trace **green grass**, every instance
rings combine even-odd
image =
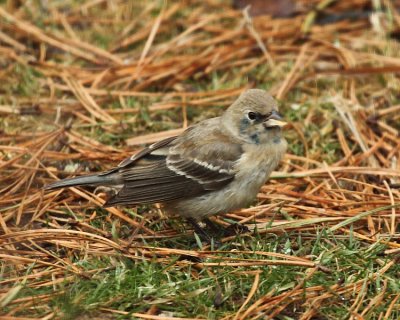
[[[367,245],[351,237],[345,239],[336,237],[325,229],[321,229],[315,234],[295,232],[282,235],[257,235],[247,239],[239,238],[223,246],[221,250],[241,250],[288,253],[297,256],[314,255],[322,266],[329,269],[329,273],[319,270],[309,278],[305,269],[298,267],[270,266],[238,267],[207,267],[199,269],[187,261],[178,266],[177,261],[185,262],[185,257],[170,256],[168,264],[145,260],[133,261],[117,254],[111,257],[76,256],[75,264],[91,275],[90,279],[77,276],[71,281],[56,285],[63,293],[53,298],[50,302],[51,309],[62,319],[74,319],[85,316],[94,317],[102,314],[101,307],[127,312],[121,319],[130,318],[129,313],[146,313],[152,305],[156,305],[159,312],[172,313],[174,317],[189,317],[198,316],[209,319],[217,319],[228,314],[234,314],[244,301],[252,286],[255,275],[245,273],[256,270],[260,271],[260,282],[254,300],[274,290],[279,295],[305,281],[301,288],[321,286],[332,295],[317,312],[317,319],[344,319],[350,317],[351,301],[359,294],[358,289],[346,294],[338,294],[331,288],[337,285],[342,288],[357,281],[365,281],[366,295],[361,303],[365,307],[377,294],[383,294],[383,303],[365,314],[367,319],[377,319],[380,312],[384,311],[395,295],[399,294],[400,288],[398,281],[400,266],[396,262],[383,276],[374,277],[391,258],[382,256],[385,246],[377,244]],[[160,247],[186,248],[195,245],[193,239],[178,238],[167,242],[152,242],[148,244]],[[296,319],[307,307],[298,302],[290,303],[278,319]],[[42,293],[51,293],[52,289],[33,291],[27,288],[21,290],[19,297]],[[239,254],[231,254],[236,258],[252,258],[259,259],[263,257],[254,253],[245,255]],[[396,319],[400,314],[395,312],[390,319]],[[19,315],[30,315],[22,311]],[[308,298],[305,290],[303,298]],[[208,259],[203,262],[213,262]]]

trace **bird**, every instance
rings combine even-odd
[[[188,220],[194,227],[196,233],[208,236],[198,224],[201,220],[209,221],[208,217],[233,211],[249,205],[256,197],[259,190],[267,181],[272,171],[276,168],[286,152],[287,146],[282,130],[286,123],[279,114],[277,101],[266,91],[261,89],[248,89],[241,94],[224,112],[221,116],[203,120],[189,127],[179,135],[156,142],[127,158],[116,167],[104,172],[64,179],[45,186],[46,190],[87,185],[112,187],[118,192],[105,202],[104,207],[121,205],[126,206],[160,203],[167,214],[178,214]]]

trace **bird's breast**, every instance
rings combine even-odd
[[[274,142],[266,144],[260,145],[248,144],[243,147],[244,152],[241,158],[237,162],[235,168],[237,173],[235,178],[238,180],[249,180],[251,177],[255,184],[261,184],[262,185],[279,163],[286,151],[287,146],[286,142],[282,137],[278,143]]]

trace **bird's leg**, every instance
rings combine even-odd
[[[207,242],[210,243],[212,242],[212,237],[202,228],[200,226],[197,221],[193,218],[187,218],[187,220],[193,227],[194,231],[198,234],[201,239],[202,240]]]
[[[219,237],[223,235],[223,232],[225,228],[218,224],[207,218],[204,218],[203,220],[209,230],[214,234],[219,236]]]
[[[220,236],[221,237],[237,235],[250,232],[250,231],[247,226],[237,223],[230,224],[228,227],[224,227],[214,222],[207,218],[206,218],[202,221],[204,221],[209,229],[215,234]]]
[[[234,224],[230,224],[226,229],[225,227],[224,234],[226,236],[232,236],[246,233],[250,232],[250,229],[246,226],[239,223],[232,223]]]
[[[187,218],[187,221],[192,225],[195,232],[200,238],[201,240],[206,242],[210,244],[213,242],[218,248],[221,244],[219,240],[222,237],[238,235],[239,234],[246,233],[250,231],[246,226],[236,223],[232,224],[226,228],[219,225],[206,218],[203,220],[207,227],[211,231],[211,235],[203,228],[198,224],[197,220],[191,218]]]

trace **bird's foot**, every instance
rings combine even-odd
[[[202,221],[206,224],[206,228],[202,228],[194,218],[188,218],[188,222],[193,226],[194,231],[200,239],[201,241],[207,243],[205,244],[213,245],[214,249],[220,247],[222,244],[220,240],[221,238],[234,236],[250,232],[249,228],[247,226],[237,223],[232,224],[227,227],[224,227],[206,218]]]
[[[237,223],[233,223],[224,229],[224,236],[233,236],[242,234],[251,232],[250,231],[250,230],[247,226]]]
[[[209,229],[215,234],[219,236],[220,237],[225,237],[238,235],[250,232],[250,230],[247,226],[237,223],[230,224],[228,227],[224,227],[206,218],[204,221]]]
[[[188,222],[192,225],[195,233],[197,234],[201,241],[213,246],[216,248],[220,246],[221,244],[217,237],[213,234],[208,233],[205,228],[202,228],[195,219],[191,218],[187,218]]]

